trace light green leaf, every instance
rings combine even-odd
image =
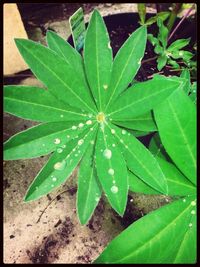
[[[144,82],[138,83],[129,88],[128,90],[121,94],[117,101],[113,104],[109,111],[111,111],[109,115],[113,120],[126,120],[132,118],[137,117],[146,113],[154,107],[159,104],[164,100],[176,89],[183,86],[184,80],[173,79],[172,77],[167,77],[159,75],[155,75],[152,79]]]
[[[60,153],[56,151],[50,158],[46,164],[41,170],[35,178],[29,188],[24,199],[27,203],[27,201],[35,200],[49,193],[54,189],[59,186],[63,183],[68,179],[72,172],[78,164],[84,153],[91,139],[94,138],[96,131],[85,130],[81,135],[80,134],[78,139],[71,140],[67,145],[65,149]]]
[[[78,121],[87,119],[88,116],[78,109],[70,106],[59,101],[48,91],[42,88],[37,87],[25,86],[14,86],[4,86],[4,111],[22,118],[41,122],[64,121]]]
[[[135,222],[113,240],[111,242],[99,257],[98,257],[94,263],[117,263],[124,264],[128,263],[135,264],[147,264],[154,263],[152,264],[189,263],[196,263],[196,222],[195,207],[192,205],[195,204],[194,197],[187,197],[185,200],[181,199],[152,212]]]
[[[120,151],[117,146],[116,141],[114,137],[107,126],[104,127],[106,128],[100,127],[98,132],[96,146],[96,164],[98,177],[109,202],[113,208],[118,214],[122,216],[125,210],[126,204],[127,203],[128,185],[127,170],[125,161]]]
[[[48,30],[47,33],[46,37],[49,48],[55,52],[67,62],[74,70],[78,75],[78,76],[81,80],[86,88],[89,90],[88,87],[85,77],[83,60],[81,55],[67,42],[62,38],[54,32]]]
[[[81,162],[78,177],[78,182],[77,203],[77,207],[79,219],[82,225],[86,224],[88,222],[92,215],[100,199],[102,191],[99,183],[96,171],[94,156],[94,144],[95,140],[91,140],[88,148]]]
[[[137,6],[138,12],[140,19],[141,24],[144,24],[145,23],[146,11],[146,4],[144,3],[138,3]]]
[[[109,88],[112,66],[112,50],[110,46],[110,41],[108,33],[103,19],[97,10],[95,10],[92,15],[86,34],[85,38],[84,49],[84,59],[85,69],[88,81],[93,94],[93,96],[100,111],[104,108],[105,102],[105,95],[107,90],[111,90]]]
[[[163,47],[166,48],[167,44],[168,31],[167,27],[164,26],[163,21],[159,18],[158,17],[157,24],[159,28],[158,38],[162,44]]]
[[[29,158],[33,158],[48,154],[53,151],[57,149],[61,154],[65,147],[67,142],[74,138],[84,130],[89,127],[81,122],[74,125],[72,122],[49,122],[51,123],[41,124],[33,127],[19,133],[13,136],[7,141],[4,144],[4,160],[13,160]],[[78,125],[84,126],[79,129]],[[75,126],[78,129],[73,130]]]
[[[142,26],[132,33],[130,37],[126,41],[120,49],[115,57],[112,70],[111,81],[107,96],[107,103],[106,110],[110,105],[124,89],[126,89],[129,84],[135,76],[141,64],[141,61],[144,55],[146,44],[147,34],[147,30],[145,26]]]
[[[157,68],[159,71],[166,65],[168,57],[167,59],[167,57],[164,53],[163,55],[159,56],[157,60]]]
[[[128,167],[130,170],[138,176],[145,182],[152,187],[160,192],[167,194],[168,189],[167,188],[167,183],[164,175],[159,165],[154,157],[144,145],[133,136],[132,136],[124,130],[119,128],[113,125],[109,126],[111,133],[114,129],[115,133],[115,137],[120,145],[121,148]]]
[[[152,114],[153,113],[149,112],[145,114],[135,118],[126,119],[125,121],[120,121],[116,120],[112,121],[114,124],[125,127],[125,128],[142,131],[150,131],[148,132],[156,131],[157,129],[156,125],[152,116]]]
[[[156,44],[154,51],[157,55],[158,54],[162,55],[164,53],[164,49],[160,44]]]
[[[175,61],[171,59],[168,59],[167,65],[168,64],[169,64],[175,69],[179,69],[180,68],[179,64]]]
[[[147,36],[148,40],[152,43],[153,46],[158,45],[159,45],[159,40],[151,34],[148,34]]]
[[[184,174],[192,183],[196,184],[196,107],[182,90],[177,90],[161,104],[163,105],[157,106],[154,110],[155,118],[158,128],[161,140],[167,152],[178,167]]]
[[[156,22],[159,17],[162,21],[165,21],[168,17],[170,13],[171,12],[160,12],[158,13],[157,14],[157,15],[150,18],[145,22],[145,25],[149,25],[148,26]]]
[[[189,39],[179,39],[172,43],[167,49],[168,52],[173,52],[174,50],[178,50],[184,47],[189,44],[191,38],[187,38]]]
[[[23,39],[15,39],[16,44],[20,52],[24,59],[38,79],[42,81],[53,95],[57,97],[61,101],[69,104],[79,108],[81,106],[85,110],[91,112],[95,112],[95,105],[91,97],[90,98],[90,93],[84,85],[81,80],[77,75],[72,66],[70,65],[53,51],[46,47],[38,43],[29,40]]]

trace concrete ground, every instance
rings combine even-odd
[[[4,176],[3,180],[4,194],[4,263],[91,263],[103,250],[107,244],[127,226],[127,221],[134,220],[170,201],[164,196],[146,196],[139,194],[133,194],[130,196],[126,214],[123,219],[120,219],[103,198],[100,202],[90,222],[85,226],[81,226],[77,218],[76,209],[76,197],[77,169],[73,174],[66,184],[49,195],[42,198],[40,200],[28,203],[23,203],[23,198],[29,185],[49,157],[41,157],[36,159],[9,161],[4,162]],[[6,114],[4,116],[4,141],[16,133],[34,125],[35,123]],[[120,12],[130,12],[136,10],[135,4],[101,4],[97,6],[102,15],[112,14]],[[63,37],[67,38],[70,33],[67,19],[58,21],[47,21],[44,27],[50,27],[55,30]],[[44,42],[44,37],[40,29],[36,27],[32,38]],[[33,77],[21,81],[20,84],[35,85],[41,84]],[[85,15],[87,21],[91,12]],[[40,217],[45,208],[47,208],[41,218]]]

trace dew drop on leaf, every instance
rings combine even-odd
[[[192,206],[195,206],[196,204],[195,200],[194,202],[193,200],[191,203]]]
[[[114,175],[114,169],[110,168],[108,171],[108,174],[113,175]]]
[[[191,214],[195,214],[195,210],[193,210],[192,209]]]
[[[86,121],[87,126],[88,125],[91,125],[93,123],[91,122],[93,121],[90,120]]]
[[[94,145],[94,140],[92,140],[91,139],[90,144]]]
[[[58,162],[54,164],[54,169],[57,170],[63,170],[65,167],[66,162],[64,161],[60,162]]]
[[[57,153],[62,153],[63,151],[63,149],[62,148],[58,148],[57,151]]]
[[[93,115],[91,113],[87,115],[89,116],[87,117],[92,118]]]
[[[115,130],[113,129],[111,129],[111,133],[114,134],[115,134]]]
[[[82,140],[81,138],[78,142],[78,144],[79,146],[83,144],[84,142],[83,138]]]
[[[90,128],[90,131],[93,131],[93,128]]]
[[[120,142],[123,143],[123,141],[124,140],[120,139]]]
[[[111,192],[113,193],[117,193],[118,191],[118,187],[114,185],[114,186],[111,187]]]
[[[186,202],[186,199],[183,199],[183,202]]]
[[[56,181],[57,179],[58,178],[54,177],[53,176],[52,181]]]
[[[189,227],[192,227],[192,223],[191,224],[190,222]]]
[[[110,159],[112,157],[112,153],[111,150],[107,149],[105,149],[103,153],[103,156],[108,159]]]
[[[66,148],[66,145],[63,145],[62,148]]]
[[[117,145],[113,144],[112,143],[112,147],[115,147]]]
[[[62,114],[59,116],[62,118],[65,116]]]
[[[61,142],[59,138],[56,138],[54,141],[55,144],[60,144],[60,142]]]
[[[97,198],[96,196],[95,201],[98,202],[100,198],[98,196]]]
[[[124,135],[126,134],[126,130],[123,129],[122,132],[123,136]]]
[[[77,126],[72,126],[72,130],[76,130],[77,128]]]
[[[83,123],[79,123],[78,127],[79,125],[79,128],[81,128],[85,125]]]
[[[70,135],[67,135],[67,138],[70,138]]]
[[[104,84],[103,87],[105,90],[109,87],[108,86],[107,84]]]

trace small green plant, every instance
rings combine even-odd
[[[113,209],[122,216],[125,210],[129,186],[128,169],[153,188],[164,194],[168,193],[166,178],[154,156],[129,131],[133,130],[150,132],[157,130],[152,115],[152,109],[158,105],[176,89],[184,86],[183,79],[176,77],[166,77],[157,75],[151,80],[136,84],[126,89],[139,69],[145,49],[147,36],[146,27],[143,26],[134,31],[121,48],[113,61],[109,37],[105,24],[98,11],[94,11],[91,18],[86,34],[84,48],[84,58],[65,41],[53,32],[49,31],[47,35],[48,48],[33,41],[22,39],[15,39],[16,44],[22,56],[36,77],[44,84],[45,88],[26,86],[4,86],[4,105],[5,111],[22,118],[40,122],[40,124],[13,136],[4,145],[4,160],[13,160],[38,157],[52,153],[48,161],[32,182],[25,197],[25,201],[35,200],[49,193],[67,180],[80,162],[78,181],[77,204],[78,214],[81,224],[87,223],[104,192]]]
[[[154,52],[158,55],[157,62],[157,67],[159,71],[167,64],[171,65],[174,69],[179,69],[180,67],[176,60],[181,59],[182,60],[184,64],[188,66],[189,62],[190,62],[193,55],[190,51],[182,50],[182,48],[188,45],[190,41],[190,38],[186,39],[181,39],[177,40],[168,46],[168,31],[167,27],[165,27],[162,20],[158,19],[157,24],[159,28],[159,30],[157,38],[152,35],[153,34],[148,34],[148,40],[153,44],[151,45],[155,46]]]
[[[159,18],[163,21],[165,21],[169,16],[170,12],[167,11],[163,12],[159,12],[154,16],[151,17],[145,21],[146,15],[146,4],[144,3],[139,3],[138,5],[137,3],[138,12],[140,19],[139,23],[142,25],[150,26],[151,25],[156,22],[157,22],[158,17]]]
[[[176,90],[160,105],[154,109],[155,120],[158,128],[158,131],[151,141],[150,145],[150,149],[158,161],[161,168],[167,180],[168,188],[168,193],[175,201],[150,213],[142,218],[136,221],[112,241],[94,263],[119,263],[121,264],[132,263],[177,264],[196,263],[196,239],[197,235],[196,226],[196,107],[184,90]],[[160,194],[144,182],[131,172],[129,172],[129,182],[130,190],[147,194]]]

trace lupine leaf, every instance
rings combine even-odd
[[[182,87],[184,82],[180,78],[180,82],[178,79],[174,79],[167,77],[159,75],[155,75],[151,80],[135,84],[122,94],[116,102],[114,103],[109,111],[111,111],[109,115],[113,120],[128,120],[126,119],[137,117],[148,112],[154,107],[159,104],[169,96],[173,91],[179,87]]]
[[[99,128],[96,145],[96,159],[97,173],[101,184],[103,189],[107,196],[108,200],[115,211],[122,216],[125,210],[127,199],[128,189],[128,185],[127,170],[125,161],[120,151],[117,146],[116,141],[114,137],[107,126],[104,128]]]
[[[106,110],[109,106],[123,90],[127,88],[128,84],[132,81],[136,74],[141,64],[141,59],[143,58],[146,45],[147,33],[146,27],[142,26],[132,33],[130,37],[126,41],[120,49],[117,54],[114,60],[113,64],[110,87],[108,91],[107,100],[108,102],[106,108]]]
[[[112,125],[112,129],[109,125],[111,131],[114,130],[115,132],[115,137],[120,145],[123,152],[124,157],[126,161],[128,168],[145,182],[149,185],[160,192],[167,194],[168,189],[167,188],[167,183],[164,175],[159,165],[154,157],[144,145],[140,142],[133,136],[126,132],[126,131]]]
[[[64,121],[78,121],[87,119],[87,114],[85,114],[79,109],[70,106],[59,101],[48,91],[42,88],[29,86],[9,86],[4,86],[4,111],[22,118],[41,122]]]
[[[97,10],[95,10],[92,15],[87,31],[85,38],[84,49],[84,59],[85,69],[88,81],[98,108],[101,112],[105,104],[105,96],[106,92],[109,88],[112,66],[112,50],[110,46],[110,41],[108,33],[103,19]]]
[[[60,57],[58,57],[56,53],[48,48],[38,43],[29,40],[23,39],[15,39],[16,44],[20,52],[24,59],[38,79],[42,81],[47,87],[51,93],[63,102],[63,101],[79,108],[80,106],[84,109],[91,112],[95,112],[95,107],[91,97],[90,93],[78,77],[72,66],[68,64],[65,60]]]
[[[63,149],[67,146],[65,144],[82,132],[82,130],[89,127],[81,122],[76,124],[72,122],[49,122],[51,123],[41,124],[33,127],[19,133],[13,136],[7,141],[4,144],[4,160],[12,160],[30,158],[38,157],[44,155],[48,154],[53,151],[57,149],[58,152],[62,153]],[[74,128],[78,128],[75,131]]]
[[[79,162],[83,155],[91,139],[93,138],[96,131],[85,130],[81,135],[80,134],[78,139],[71,140],[67,145],[65,149],[63,149],[62,153],[55,152],[50,158],[46,164],[37,175],[32,183],[29,188],[27,193],[25,197],[25,201],[35,200],[46,194],[50,193],[53,189],[59,186],[66,181]]]
[[[80,54],[67,42],[53,31],[47,31],[47,36],[46,34],[47,41],[49,48],[55,52],[65,60],[68,64],[72,66],[72,67],[79,76],[79,77],[84,84],[85,87],[88,88],[88,86],[86,82],[84,70],[83,60]]]
[[[194,205],[195,205],[194,197],[187,197],[187,198],[176,201],[148,214],[134,223],[130,226],[113,240],[111,242],[99,257],[95,261],[94,263],[118,263],[122,264],[131,263],[143,264],[148,263],[158,264],[165,263],[196,263],[196,213]]]
[[[135,118],[126,119],[125,121],[120,121],[116,120],[112,121],[114,124],[125,127],[129,129],[137,130],[142,131],[147,131],[151,132],[152,131],[156,131],[157,129],[156,125],[152,116],[151,112],[149,112],[145,114]]]
[[[189,39],[179,39],[172,43],[167,49],[167,51],[171,52],[175,50],[178,50],[184,47],[189,44],[191,38],[187,38]]]
[[[158,106],[154,110],[155,117],[161,139],[162,142],[167,152],[170,156],[174,162],[184,174],[192,183],[196,184],[196,109],[194,104],[190,100],[186,94],[181,90],[176,90],[173,94],[162,103],[162,105]]]
[[[149,149],[152,154],[156,157],[157,157],[157,156],[166,160],[170,161],[169,156],[168,156],[162,143],[161,142],[160,138],[158,133],[156,133],[151,139],[149,145]]]
[[[102,190],[100,185],[98,179],[96,171],[94,156],[94,146],[95,140],[91,140],[88,148],[81,162],[79,170],[78,179],[77,205],[77,207],[79,219],[82,225],[86,224],[92,215],[100,199]]]

